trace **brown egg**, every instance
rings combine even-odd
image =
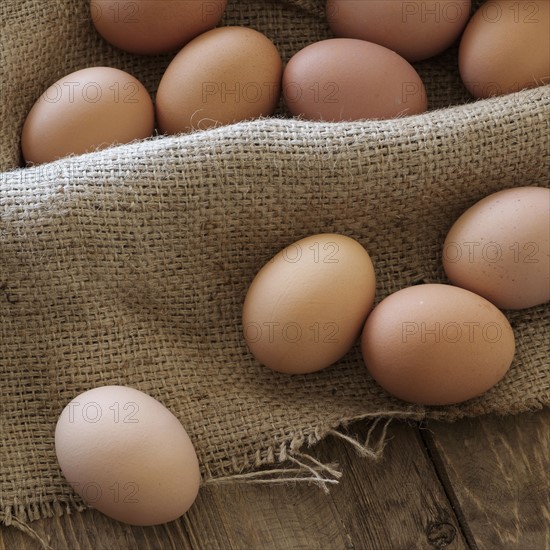
[[[123,71],[108,67],[93,67],[74,72],[59,80],[47,89],[33,106],[24,123],[21,141],[23,156],[27,162],[37,164],[51,161],[72,154],[80,154],[102,149],[114,144],[122,144],[151,136],[154,128],[154,110],[151,98],[142,84],[134,77]]]
[[[418,61],[437,55],[447,49],[459,37],[467,22],[471,11],[471,0],[328,0],[326,6],[327,21],[337,37],[362,39],[387,47],[411,62]]]
[[[134,525],[155,525],[175,520],[190,508],[197,496],[201,479],[198,460],[192,442],[179,420],[165,407],[152,397],[134,388],[121,386],[102,386],[87,391],[75,397],[60,414],[55,431],[55,450],[62,473],[75,491],[87,504],[114,519]]]
[[[249,287],[243,307],[243,331],[249,349],[259,362],[276,371],[294,374],[309,373],[327,367],[342,357],[351,347],[358,336],[373,303],[375,291],[375,274],[369,254],[359,243],[352,238],[336,234],[320,234],[304,238],[285,248],[260,270]]]
[[[371,375],[386,391],[398,398],[413,403],[428,405],[445,405],[459,403],[482,394],[502,379],[510,367],[515,351],[515,343],[513,331],[506,317],[492,304],[483,298],[466,290],[449,285],[426,284],[406,288],[392,294],[380,302],[367,319],[362,335],[362,352],[365,363]]]
[[[238,27],[222,27],[203,34],[184,47],[171,62],[161,80],[156,97],[156,109],[159,126],[162,132],[170,134],[182,133],[269,115],[274,112],[280,95],[280,84],[282,72],[282,62],[276,47],[266,36],[250,28]]]
[[[523,309],[550,301],[550,189],[539,187],[519,187],[498,192],[486,197],[472,206],[459,217],[450,229],[443,246],[443,263],[446,274],[452,283],[481,295],[502,309]]]
[[[286,66],[283,77],[283,93],[286,104],[293,115],[312,120],[335,121],[350,121],[364,119],[385,119],[422,113],[427,110],[427,100],[424,85],[413,67],[395,52],[373,43],[351,39],[329,39],[309,45],[292,57]]]
[[[129,52],[139,54],[157,54],[177,50],[198,35],[216,26],[224,13],[227,0],[91,0],[90,6],[92,21],[103,38],[115,46]]]
[[[469,22],[461,40],[459,51],[459,65],[461,77],[467,89],[475,98],[484,98],[516,92],[524,89],[536,87],[550,82],[550,2],[546,0],[519,1],[515,0],[488,0],[478,10]]]

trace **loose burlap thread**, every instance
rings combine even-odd
[[[548,185],[549,169],[550,86],[474,103],[461,85],[456,66],[456,48],[416,66],[427,86],[430,113],[396,120],[328,124],[286,119],[283,107],[274,118],[251,121],[189,135],[156,138],[31,168],[20,168],[19,137],[24,118],[40,93],[57,79],[74,70],[95,65],[115,66],[136,75],[152,93],[172,56],[141,57],[117,51],[101,39],[90,24],[87,2],[68,0],[8,0],[0,3],[1,47],[0,252],[0,422],[0,520],[25,527],[25,522],[84,507],[62,476],[56,462],[53,441],[55,422],[63,407],[80,392],[105,384],[131,385],[157,398],[183,422],[197,449],[204,482],[311,480],[323,486],[338,479],[339,470],[315,460],[312,446],[328,434],[345,439],[365,456],[377,457],[383,445],[383,429],[361,443],[344,429],[352,420],[364,418],[435,418],[448,420],[494,412],[503,414],[538,409],[550,403],[548,305],[507,313],[517,337],[517,354],[508,375],[485,395],[458,406],[427,408],[409,405],[389,396],[367,375],[357,345],[339,363],[319,373],[290,377],[262,368],[247,351],[242,337],[241,310],[247,287],[257,270],[286,244],[316,232],[339,232],[359,240],[371,254],[377,274],[377,301],[400,288],[420,282],[447,282],[441,267],[441,247],[446,233],[459,214],[479,199],[497,190],[520,185]],[[329,37],[321,0],[231,0],[223,24],[242,24],[263,31],[275,42],[285,60],[306,44]]]

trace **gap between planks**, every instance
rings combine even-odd
[[[437,449],[430,429],[421,422],[417,431],[426,453],[427,457],[433,468],[435,474],[454,514],[463,536],[471,550],[478,550],[473,534],[469,527],[464,513],[461,507],[440,455]]]

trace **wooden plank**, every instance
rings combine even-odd
[[[359,458],[355,450],[348,445],[338,454],[330,441],[321,443],[324,460],[340,460],[345,473],[344,481],[331,491],[331,498],[340,515],[354,547],[358,549],[403,549],[424,548],[459,549],[468,548],[457,519],[425,451],[417,429],[403,422],[394,422],[389,431],[389,439],[382,460],[375,462]],[[352,429],[359,439],[366,440],[368,426],[361,424]]]
[[[333,508],[329,497],[319,488],[313,485],[301,483],[295,483],[286,485],[253,485],[237,484],[230,486],[216,487],[215,498],[221,511],[219,519],[225,527],[231,541],[231,549],[257,549],[268,550],[292,548],[325,549],[349,549],[351,546],[341,523],[338,511]]]
[[[550,410],[546,409],[539,412],[504,417],[492,416],[463,420],[453,425],[437,422],[429,422],[422,436],[431,453],[439,475],[451,500],[464,518],[476,546],[481,549],[499,549],[538,550],[550,548]]]

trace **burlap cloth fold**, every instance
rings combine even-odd
[[[102,384],[127,384],[153,395],[181,419],[196,446],[205,482],[228,479],[259,470],[258,476],[287,472],[288,457],[293,468],[325,479],[332,471],[307,462],[308,447],[353,419],[369,417],[455,418],[492,412],[508,413],[540,408],[550,403],[550,312],[547,305],[509,314],[517,339],[517,354],[508,376],[484,396],[455,407],[423,409],[392,399],[369,378],[357,347],[335,366],[316,374],[290,377],[260,367],[248,353],[241,335],[241,308],[246,289],[258,269],[279,249],[301,237],[318,232],[339,232],[358,239],[371,253],[378,277],[377,298],[419,281],[446,281],[441,266],[441,244],[450,225],[463,210],[490,192],[517,185],[548,185],[549,167],[550,90],[548,86],[487,101],[473,102],[461,86],[456,67],[456,49],[416,66],[427,84],[431,112],[421,116],[390,121],[329,124],[274,118],[243,123],[186,136],[158,138],[33,168],[19,168],[19,134],[27,112],[45,87],[67,73],[93,64],[119,67],[139,77],[153,94],[170,56],[147,58],[118,52],[94,33],[84,0],[3,0],[0,4],[1,43],[0,260],[0,466],[0,518],[7,523],[28,521],[82,505],[60,475],[53,447],[54,425],[61,410],[77,393]],[[248,25],[266,33],[276,43],[285,59],[306,44],[331,36],[323,19],[323,0],[233,0],[223,23]]]

